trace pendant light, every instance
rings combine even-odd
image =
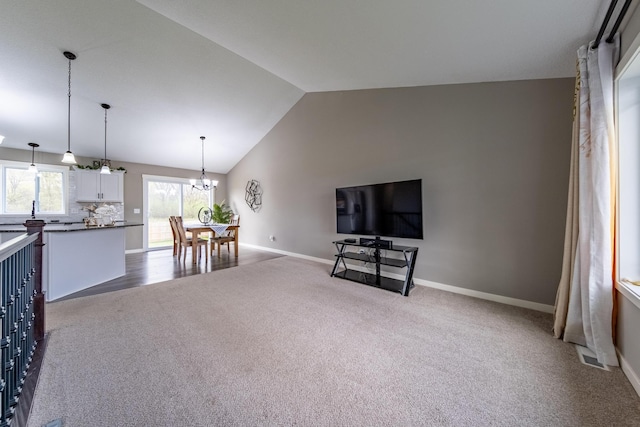
[[[34,173],[38,173],[37,167],[36,166],[34,162],[34,152],[36,147],[39,147],[39,144],[31,142],[27,144],[32,148],[31,164],[28,169],[29,172]]]
[[[68,71],[68,149],[65,153],[62,160],[63,163],[71,164],[75,164],[77,163],[73,154],[70,148],[70,125],[71,103],[71,61],[76,59],[76,55],[71,52],[66,51],[62,54],[69,60]]]
[[[202,144],[202,160],[201,175],[198,182],[196,179],[191,179],[190,183],[194,189],[205,191],[209,191],[213,187],[217,186],[218,181],[213,181],[208,178],[205,173],[204,162],[204,144],[205,136],[200,137]]]
[[[104,141],[104,157],[102,166],[100,172],[102,174],[111,174],[110,167],[110,162],[107,158],[107,112],[109,108],[110,110],[110,105],[103,103],[101,105],[104,110],[105,114],[105,129],[104,133],[105,137]]]

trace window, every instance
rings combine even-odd
[[[63,167],[47,165],[38,165],[38,173],[33,173],[28,171],[29,164],[3,161],[0,165],[2,188],[2,209],[1,214],[17,216],[30,215],[35,201],[35,212],[41,214],[62,215],[66,214],[67,196],[67,168]]]
[[[164,248],[172,245],[173,238],[168,219],[171,215],[182,216],[184,223],[199,223],[198,214],[203,207],[211,207],[214,199],[214,191],[202,191],[193,189],[186,179],[151,176],[143,176],[145,195],[145,248]]]
[[[618,155],[618,227],[617,240],[618,244],[616,264],[618,269],[617,275],[618,279],[627,279],[634,282],[640,281],[640,259],[638,255],[640,251],[640,127],[637,122],[640,114],[640,56],[635,56],[627,67],[624,67],[617,80],[617,93]],[[640,308],[640,289],[635,286],[625,286],[623,281],[623,285],[619,289]]]

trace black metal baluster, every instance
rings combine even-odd
[[[22,383],[21,379],[22,375],[22,334],[24,325],[23,294],[27,279],[26,278],[24,266],[24,248],[16,254],[16,260],[18,273],[18,277],[16,295],[16,303],[17,315],[16,322],[18,326],[16,330],[15,339],[14,356],[14,380],[16,385],[13,402],[17,406],[18,398],[22,390]]]
[[[17,403],[16,398],[16,392],[19,387],[19,360],[18,362],[20,339],[19,334],[21,309],[20,302],[21,284],[22,280],[20,260],[20,251],[12,256],[14,269],[14,285],[13,290],[14,300],[12,305],[14,310],[12,331],[11,338],[11,351],[10,355],[12,363],[12,382],[13,380],[12,394],[10,398],[11,410],[12,414]]]
[[[16,278],[15,263],[15,254],[6,259],[7,273],[7,279],[6,283],[7,291],[7,325],[5,333],[6,339],[6,348],[3,348],[3,369],[7,382],[7,386],[3,401],[3,417],[7,420],[11,418],[12,414],[12,404],[13,392],[15,385],[13,378],[13,374],[14,362],[12,357],[14,341],[13,333],[15,325],[15,301],[14,290]]]
[[[25,241],[24,237],[15,239],[15,247],[19,248],[13,252],[3,253],[3,258],[0,262],[0,321],[0,427],[10,426],[12,418],[21,395],[26,378],[37,344],[35,333],[37,327],[36,300],[38,292],[38,276],[41,266],[35,264],[41,259],[36,243],[41,236],[40,234]],[[43,224],[37,224],[41,230]],[[40,323],[44,326],[44,317]]]
[[[21,281],[21,287],[19,295],[20,318],[19,325],[19,339],[16,362],[18,366],[16,373],[19,387],[15,394],[16,400],[17,401],[23,389],[26,376],[26,366],[27,352],[25,347],[26,343],[26,324],[28,320],[27,315],[28,304],[27,303],[27,288],[30,280],[29,261],[28,254],[29,246],[27,246],[20,251],[20,264],[22,280]]]
[[[7,300],[7,291],[10,282],[7,279],[7,272],[6,259],[0,263],[0,279],[2,282],[2,290],[0,293],[1,303],[0,312],[1,321],[0,353],[1,357],[0,364],[0,425],[5,425],[6,421],[5,414],[7,410],[7,381],[6,372],[4,368],[6,359],[7,347],[8,347],[7,336],[8,323],[6,302]]]

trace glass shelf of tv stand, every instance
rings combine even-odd
[[[380,248],[370,244],[361,244],[357,241],[338,240],[333,242],[337,248],[336,261],[331,276],[341,278],[400,293],[405,296],[409,296],[409,290],[415,286],[412,279],[418,248],[398,245],[393,245],[389,248]],[[382,265],[407,269],[404,280],[395,279],[381,275],[380,266]],[[350,268],[344,260],[351,260],[374,264],[376,270],[375,274]],[[403,253],[403,258],[386,257],[386,251]],[[357,252],[347,251],[348,247],[362,248]],[[339,271],[341,263],[344,269]]]

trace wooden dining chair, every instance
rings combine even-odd
[[[184,250],[184,256],[186,261],[187,248],[192,247],[192,237],[188,238],[182,221],[182,217],[176,215],[175,220],[175,224],[177,232],[179,236],[179,243],[180,247],[178,251],[178,259],[180,259],[182,250]],[[196,242],[198,254],[198,260],[201,256],[201,247],[204,246],[205,248],[205,253],[206,253],[208,241],[204,239],[198,238]]]
[[[175,216],[169,216],[169,221],[173,237],[173,256],[177,256],[180,245],[180,237],[176,227],[176,221]]]
[[[218,236],[213,236],[211,243],[211,253],[213,256],[214,245],[217,245],[218,257],[222,256],[221,255],[221,246],[225,244],[227,245],[228,252],[230,252],[229,243],[235,243],[235,230],[228,230]],[[240,217],[239,215],[233,215],[229,223],[231,225],[239,225]]]

